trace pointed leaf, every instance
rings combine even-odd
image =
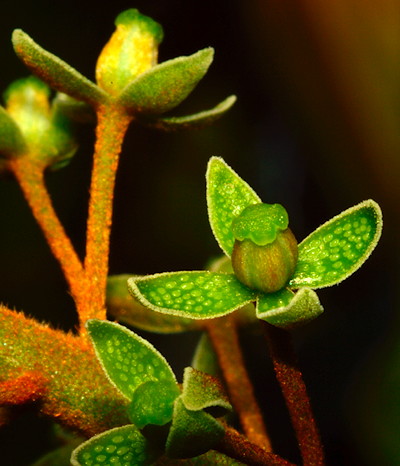
[[[340,282],[352,274],[366,261],[378,242],[382,229],[382,214],[379,205],[372,200],[367,200],[339,214],[318,228],[300,243],[298,261],[294,275],[289,283],[289,287],[294,289],[302,287],[321,288],[331,286]]]
[[[315,292],[307,288],[301,288],[296,294],[287,289],[281,290],[275,293],[260,295],[257,301],[256,313],[258,318],[264,320],[273,325],[284,328],[291,328],[305,323],[319,316],[324,311]]]
[[[0,105],[0,159],[2,155],[6,157],[13,156],[17,156],[22,153],[26,149],[26,145],[22,134],[18,126],[15,121],[11,118],[7,111]]]
[[[133,275],[118,275],[109,277],[107,281],[107,309],[112,316],[119,321],[130,326],[143,330],[158,333],[178,333],[202,328],[202,322],[174,315],[163,314],[159,312],[155,312],[144,306],[129,293],[128,289],[127,280]]]
[[[212,414],[221,416],[227,413],[227,411],[232,411],[232,407],[229,402],[225,391],[219,381],[214,377],[191,367],[187,367],[184,371],[182,394],[181,398],[183,403],[188,410],[197,411],[207,408],[220,408],[212,412]]]
[[[71,466],[91,466],[103,464],[106,465],[119,465],[142,466],[150,463],[156,459],[154,453],[150,451],[147,441],[137,428],[132,425],[127,425],[109,430],[93,437],[76,448],[71,457]]]
[[[97,356],[110,380],[123,395],[131,401],[135,390],[142,384],[148,381],[159,381],[165,383],[176,383],[176,379],[168,363],[165,359],[149,342],[122,326],[111,322],[92,319],[88,321],[86,325],[95,348]]]
[[[233,219],[239,215],[247,206],[261,202],[261,200],[248,184],[244,181],[220,158],[216,157],[212,157],[209,162],[206,176],[207,184],[207,200],[209,220],[214,235],[222,250],[230,257],[234,245],[235,239],[231,230],[231,226]]]
[[[177,272],[157,274],[145,277],[134,277],[128,280],[128,287],[132,294],[145,306],[155,311],[195,319],[207,319],[225,315],[250,302],[255,300],[256,292],[242,285],[232,274],[228,274],[203,271],[195,271],[191,272]]]
[[[167,131],[172,131],[201,128],[212,124],[226,113],[233,105],[236,101],[236,96],[230,96],[213,108],[212,109],[203,111],[190,115],[178,117],[161,117],[154,120],[146,119],[143,118],[141,121],[148,126]]]
[[[173,421],[167,440],[166,447],[166,453],[171,458],[187,458],[197,456],[211,449],[217,443],[221,440],[224,435],[224,428],[213,416],[203,411],[190,411],[185,407],[181,398],[178,398],[175,403]]]
[[[171,421],[173,412],[173,405],[176,398],[180,395],[180,391],[176,382],[167,381],[163,382],[148,381],[139,386],[134,392],[129,412],[131,421],[140,429],[144,428],[147,424],[160,425],[164,425]]]
[[[213,59],[213,48],[206,48],[190,56],[183,56],[162,63],[141,74],[134,80],[126,86],[118,100],[121,105],[136,114],[161,114],[172,109],[181,103],[193,90],[206,73]]]
[[[79,100],[82,100],[90,104],[95,105],[105,101],[108,96],[97,86],[64,61],[44,49],[34,42],[26,33],[19,29],[13,31],[12,40],[14,48],[17,55],[30,70],[53,88]]]

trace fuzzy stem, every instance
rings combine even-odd
[[[224,375],[231,401],[235,409],[239,416],[243,429],[250,441],[262,447],[267,451],[272,451],[271,443],[266,430],[262,415],[255,397],[252,384],[246,369],[240,346],[236,325],[232,316],[227,316],[221,318],[209,320],[206,324],[206,328],[218,358],[219,363]]]
[[[108,269],[109,244],[112,216],[112,207],[116,173],[118,166],[119,156],[126,131],[132,118],[126,114],[119,108],[108,105],[99,107],[97,112],[98,122],[96,130],[96,140],[92,175],[86,238],[86,255],[84,263],[86,276],[89,281],[88,295],[90,299],[86,311],[80,315],[81,331],[85,322],[90,318],[96,318],[105,319],[106,315],[105,306],[105,294]]]
[[[277,328],[263,321],[270,353],[272,359],[277,379],[281,387],[296,435],[304,466],[320,466],[324,465],[324,454],[320,436],[314,418],[310,402],[302,375],[292,343],[290,332]]]
[[[76,303],[79,301],[79,297],[83,291],[83,268],[79,258],[72,244],[56,214],[46,187],[44,179],[44,167],[27,156],[14,159],[9,162],[9,166],[16,178],[31,209],[35,218],[42,230],[53,254],[60,264],[71,291],[71,293]]]
[[[267,451],[254,443],[249,442],[249,440],[232,428],[226,427],[225,436],[214,448],[216,450],[249,466],[295,466],[277,455]]]

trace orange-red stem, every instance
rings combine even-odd
[[[266,429],[260,409],[256,400],[252,384],[246,369],[245,364],[241,350],[235,321],[232,316],[227,316],[207,321],[206,328],[218,358],[219,363],[224,376],[231,401],[239,417],[245,433],[250,441],[268,451],[272,451],[271,443],[268,435]]]
[[[87,319],[92,318],[106,319],[105,304],[105,294],[108,271],[109,243],[112,218],[112,214],[115,179],[120,154],[124,137],[132,117],[128,116],[119,108],[108,105],[98,109],[98,122],[96,130],[96,140],[92,175],[86,238],[86,255],[84,263],[85,273],[89,284],[87,297],[89,301],[84,311],[80,316],[81,328]]]
[[[50,247],[53,254],[60,264],[70,288],[73,297],[77,305],[79,311],[78,303],[83,292],[84,280],[83,267],[77,254],[72,244],[56,214],[44,181],[44,167],[39,163],[27,156],[10,160],[9,167],[14,174],[33,213],[35,218],[42,230]]]

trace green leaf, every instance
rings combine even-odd
[[[216,157],[212,157],[209,162],[206,176],[207,184],[207,200],[209,220],[214,235],[219,245],[226,255],[230,257],[232,252],[235,240],[231,229],[232,221],[248,206],[254,204],[261,203],[261,200],[248,184],[244,181],[220,158]]]
[[[287,289],[284,289],[272,294],[266,294],[258,296],[256,311],[257,317],[275,326],[283,328],[292,328],[303,324],[319,316],[323,311],[318,297],[313,290],[306,288],[301,288],[296,294]]]
[[[127,280],[133,275],[116,275],[108,278],[107,283],[107,293],[106,300],[107,308],[112,317],[125,324],[147,331],[159,333],[178,333],[202,328],[202,323],[197,320],[155,312],[144,306],[129,293],[128,289]]]
[[[11,118],[7,111],[0,105],[0,157],[3,156],[8,157],[13,156],[17,156],[23,153],[26,149],[26,145],[22,134],[18,126],[15,121]]]
[[[206,73],[212,61],[214,52],[212,48],[206,48],[190,56],[183,56],[162,63],[153,67],[141,74],[124,88],[120,95],[118,102],[134,114],[161,114],[172,109],[181,103],[193,90]]]
[[[96,106],[101,103],[107,100],[107,95],[97,86],[64,61],[44,49],[34,42],[26,33],[19,29],[13,31],[12,40],[15,52],[22,61],[30,70],[53,88],[70,96]]]
[[[236,96],[231,95],[212,109],[203,111],[190,115],[178,117],[160,117],[153,120],[149,119],[142,119],[141,122],[151,127],[167,131],[172,131],[203,128],[204,127],[212,124],[226,113],[233,105],[236,101]]]
[[[190,411],[185,406],[180,396],[175,402],[173,419],[171,428],[166,443],[166,454],[171,458],[188,458],[197,456],[211,449],[217,443],[221,440],[224,435],[224,428],[213,416],[203,411]]]
[[[221,416],[232,410],[226,394],[222,386],[218,380],[210,375],[190,367],[186,367],[184,371],[183,385],[181,398],[183,403],[188,410],[197,411],[207,408],[217,408],[214,412]]]
[[[164,425],[171,421],[173,412],[173,405],[176,398],[180,395],[180,391],[176,382],[167,381],[163,382],[148,381],[141,385],[135,390],[129,410],[130,418],[133,423],[140,429],[149,424],[158,425]]]
[[[299,244],[299,254],[297,266],[293,277],[289,283],[289,287],[294,289],[302,287],[319,288],[331,286],[344,280],[358,269],[367,259],[376,246],[382,232],[382,214],[379,205],[372,200],[367,200],[339,214],[318,228]]]
[[[232,274],[228,274],[202,271],[195,271],[191,272],[176,272],[156,274],[151,276],[129,278],[128,285],[130,292],[145,306],[155,311],[195,319],[204,319],[217,317],[227,314],[248,303],[254,301],[257,293],[241,284]]]
[[[127,425],[109,430],[93,437],[76,448],[71,457],[71,466],[78,466],[113,465],[118,466],[126,465],[135,466],[141,466],[152,463],[156,459],[154,453],[150,450],[146,439],[134,425]]]
[[[149,342],[122,326],[111,322],[92,319],[88,321],[86,325],[90,336],[93,342],[97,356],[110,380],[123,395],[130,400],[132,400],[136,389],[145,382],[150,381],[158,381],[167,384],[176,384],[176,379],[168,363],[165,359]]]

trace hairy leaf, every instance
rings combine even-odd
[[[107,99],[107,95],[97,86],[64,61],[44,49],[34,42],[26,33],[19,29],[13,31],[12,40],[14,48],[17,55],[30,70],[53,88],[70,96],[96,106]]]
[[[148,126],[167,131],[174,131],[190,129],[201,128],[212,124],[226,113],[233,105],[236,101],[236,96],[230,96],[213,108],[190,115],[177,117],[161,117],[154,119],[143,119],[140,121]]]
[[[258,318],[264,320],[273,325],[284,328],[291,328],[307,322],[319,316],[324,311],[315,292],[307,288],[301,288],[296,294],[287,289],[284,289],[272,294],[263,294],[258,297],[256,311]]]
[[[299,254],[297,266],[293,277],[289,283],[289,287],[294,289],[302,287],[321,288],[331,286],[342,281],[352,274],[366,261],[378,242],[382,229],[382,215],[379,205],[372,200],[367,200],[339,214],[318,228],[299,244]]]
[[[148,381],[158,381],[167,384],[176,384],[176,379],[168,363],[165,359],[149,342],[122,326],[111,322],[92,319],[87,322],[87,327],[98,357],[106,373],[110,380],[125,397],[131,400],[136,389],[142,384]]]
[[[149,449],[147,440],[134,425],[127,425],[109,430],[93,437],[76,448],[71,457],[71,462],[72,466],[91,466],[103,464],[106,465],[119,465],[142,466],[149,464],[155,459],[153,452]]]
[[[248,303],[255,300],[256,292],[245,287],[231,274],[202,271],[195,271],[191,272],[179,272],[165,273],[144,277],[134,277],[128,280],[128,286],[133,295],[145,306],[155,311],[175,315],[197,319],[213,318],[227,314]]]
[[[258,196],[247,183],[240,178],[221,158],[216,157],[212,157],[209,162],[206,176],[207,184],[207,200],[209,220],[214,235],[222,250],[230,257],[235,241],[231,228],[232,222],[247,206],[262,202]]]
[[[206,73],[213,59],[213,48],[206,48],[190,56],[183,56],[162,63],[153,67],[141,74],[124,88],[118,100],[120,104],[131,111],[135,114],[161,114],[172,109],[181,103],[192,91]]]

